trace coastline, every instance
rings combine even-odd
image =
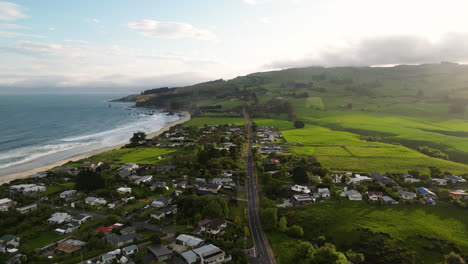
[[[125,144],[116,145],[103,148],[80,154],[58,161],[54,162],[38,167],[1,176],[0,179],[0,185],[5,184],[17,179],[22,179],[27,178],[32,175],[36,173],[49,170],[56,167],[61,166],[69,162],[83,159],[102,153],[122,148]],[[191,116],[189,112],[174,112],[177,114],[183,115],[181,118],[175,121],[168,123],[158,130],[147,134],[147,138],[153,138],[160,135],[168,130],[172,127],[176,125],[184,123],[190,120]],[[129,139],[131,136],[129,134]]]

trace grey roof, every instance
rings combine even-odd
[[[193,250],[197,255],[202,256],[209,254],[211,254],[218,251],[222,251],[219,248],[211,244],[198,248]]]
[[[135,245],[129,245],[131,246],[124,247],[123,250],[129,252],[127,251],[132,251],[137,249],[139,248]]]
[[[181,252],[181,256],[185,259],[187,263],[192,263],[196,262],[198,258],[197,254],[195,254],[195,252],[191,250],[187,251],[186,251],[182,253]]]
[[[376,180],[380,181],[386,179],[386,177],[378,172],[372,172],[371,174]]]
[[[160,244],[158,245],[152,245],[148,246],[148,250],[155,256],[157,257],[167,255],[172,253],[173,252],[166,247],[166,246]]]

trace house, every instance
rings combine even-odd
[[[349,177],[349,182],[348,180],[347,184],[353,184],[351,183],[358,184],[359,184],[363,182],[369,182],[373,179],[367,176],[363,176],[359,174],[354,174],[354,177]]]
[[[182,253],[181,252],[181,257],[184,259],[185,263],[190,264],[194,264],[199,262],[199,258],[197,254],[193,251],[191,250],[189,250]]]
[[[172,199],[170,198],[161,196],[161,197],[156,198],[151,204],[151,206],[159,208],[168,206],[172,201]]]
[[[94,206],[99,206],[107,204],[107,202],[106,200],[102,198],[92,197],[87,197],[85,200],[85,204],[91,205]]]
[[[18,247],[20,243],[20,238],[16,236],[9,234],[8,234],[0,237],[0,244],[6,245],[7,246],[9,245],[14,247]]]
[[[200,183],[206,183],[206,179],[204,178],[195,178],[195,182]]]
[[[157,188],[163,188],[167,190],[169,190],[169,187],[168,187],[166,182],[160,181],[155,181],[151,187],[151,190],[155,190]]]
[[[114,252],[110,252],[108,253],[102,254],[100,257],[101,262],[100,260],[99,264],[109,264],[113,263],[116,258],[117,260],[117,257],[115,253]]]
[[[186,181],[181,181],[181,182],[174,184],[174,188],[179,188],[183,189],[187,188],[188,184],[188,182]]]
[[[382,192],[367,192],[367,197],[368,195],[369,200],[376,201],[382,198],[383,196]]]
[[[67,167],[60,168],[55,170],[55,173],[64,173],[72,175],[77,175],[78,171],[78,168],[71,166],[65,166]]]
[[[154,256],[158,261],[164,261],[172,259],[173,255],[171,250],[170,250],[165,246],[160,244],[158,245],[151,245],[146,248],[148,248],[148,252]]]
[[[328,188],[318,188],[318,193],[321,198],[330,198],[331,196],[330,192]]]
[[[106,242],[114,246],[120,247],[126,244],[133,243],[141,238],[140,237],[137,233],[132,233],[124,235],[120,235],[113,233],[111,233],[105,237]]]
[[[128,187],[119,187],[117,190],[118,193],[121,194],[128,194],[126,193],[130,194],[132,189]]]
[[[447,175],[446,174],[444,178],[448,181],[452,183],[466,183],[466,180],[458,176],[450,174]]]
[[[87,214],[78,214],[80,215],[76,215],[72,217],[71,221],[80,225],[92,219],[92,216]]]
[[[123,170],[119,172],[118,175],[120,178],[124,179],[128,177],[134,173],[131,171],[125,170]]]
[[[346,190],[348,191],[343,191],[341,194],[341,196],[346,197],[350,200],[353,200],[358,201],[362,200],[362,196],[358,191],[354,190]]]
[[[15,194],[20,193],[26,195],[34,194],[46,191],[47,188],[46,187],[42,185],[32,184],[20,184],[18,185],[13,185],[9,187],[10,193]]]
[[[70,233],[75,231],[79,229],[80,225],[78,223],[72,222],[61,226],[55,229],[55,232],[60,235],[62,235]]]
[[[311,203],[315,202],[315,198],[313,198],[308,194],[296,194],[298,195],[293,195],[292,202],[296,205],[301,205],[309,203]]]
[[[428,189],[424,187],[419,187],[415,189],[418,191],[416,192],[418,192],[427,198],[435,199],[437,198],[436,194],[431,191]]]
[[[0,199],[0,211],[7,211],[12,208],[16,205],[16,202],[8,198],[2,198],[4,199]]]
[[[216,235],[221,233],[227,226],[227,221],[219,219],[215,219],[217,220],[212,220],[200,226],[202,232],[209,234]]]
[[[97,166],[96,165],[94,169],[96,172],[100,172],[111,169],[111,165],[109,163],[103,162],[99,162]]]
[[[378,172],[372,172],[371,174],[372,176],[376,181],[381,183],[391,181],[391,179],[385,175],[383,175]]]
[[[436,185],[443,186],[447,185],[447,181],[446,179],[432,178],[431,180],[432,184]]]
[[[122,254],[126,256],[135,255],[137,252],[138,254],[138,249],[137,245],[132,245],[122,248]]]
[[[416,198],[417,197],[416,193],[405,191],[399,191],[398,193],[401,199],[406,200],[412,200]]]
[[[412,175],[408,173],[404,173],[403,175],[402,173],[402,177],[406,179],[407,178],[414,178],[413,175]]]
[[[468,199],[468,193],[464,192],[466,191],[460,190],[454,190],[456,191],[452,191],[451,194],[454,198],[462,200]]]
[[[413,183],[416,183],[421,181],[420,179],[412,178],[406,178],[404,179],[405,183],[411,183],[409,184]]]
[[[124,164],[121,168],[121,170],[132,171],[133,171],[139,168],[139,165],[135,163],[128,163]]]
[[[192,247],[196,247],[200,246],[204,243],[204,239],[199,238],[194,236],[183,234],[182,234],[178,236],[177,235],[176,242],[179,244],[186,246]]]
[[[233,183],[233,179],[231,178],[213,178],[211,182],[214,184],[221,184],[219,185],[231,184]]]
[[[223,251],[217,247],[211,244],[192,250],[199,258],[201,264],[214,264],[223,263],[225,260],[225,252]]]
[[[307,186],[295,185],[291,187],[291,190],[297,192],[301,192],[306,194],[310,193],[310,189]]]
[[[141,185],[139,184],[144,183],[152,181],[153,177],[152,175],[145,175],[134,181],[136,183],[134,184]]]
[[[331,173],[332,181],[333,183],[337,184],[341,183],[344,176],[343,174],[337,173],[333,173],[332,175]]]
[[[424,197],[424,202],[422,203],[433,205],[437,204],[436,203],[435,199],[429,198],[431,197]]]
[[[37,204],[33,203],[35,204],[32,204],[21,207],[16,208],[16,210],[22,214],[24,214],[28,213],[37,209]]]
[[[72,217],[68,213],[64,213],[59,212],[55,213],[54,213],[47,221],[52,224],[62,224],[62,223],[70,221]]]
[[[129,227],[126,227],[120,230],[120,234],[123,235],[134,233],[136,233],[136,228],[132,226],[127,226]]]
[[[388,196],[382,196],[383,203],[386,204],[395,205],[393,204],[397,204],[399,203],[390,197]]]
[[[76,190],[68,190],[66,191],[65,191],[61,193],[60,194],[60,198],[66,200],[70,200],[74,198],[76,196],[77,192]]]
[[[219,184],[199,184],[197,189],[197,193],[200,194],[205,194],[209,193],[213,194],[217,194],[219,190],[220,190],[222,186]]]
[[[167,208],[164,208],[155,212],[151,213],[151,218],[159,220],[162,218],[166,217],[170,215],[176,214],[177,212],[177,206],[175,205]]]
[[[82,249],[82,247],[86,245],[86,242],[81,241],[79,240],[71,239],[67,239],[67,240],[59,242],[56,247],[55,250],[56,251],[67,254],[69,254],[73,253]]]
[[[110,233],[115,228],[120,228],[124,225],[123,224],[117,223],[114,224],[109,226],[101,226],[96,229],[95,228],[95,232]]]
[[[165,165],[167,166],[159,166],[155,168],[158,173],[168,173],[176,171],[177,167],[178,166]]]

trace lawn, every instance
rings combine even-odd
[[[369,142],[361,140],[359,135],[348,132],[336,131],[323,127],[308,124],[302,129],[290,129],[282,131],[284,137],[291,146],[291,148],[296,154],[314,155],[326,167],[338,171],[344,171],[365,172],[376,171],[398,173],[406,172],[409,170],[417,170],[428,173],[428,166],[436,166],[444,170],[462,174],[468,172],[468,165],[430,157],[403,146],[379,142]]]
[[[158,156],[163,156],[172,153],[176,151],[176,149],[164,148],[124,148],[107,152],[90,157],[88,160],[95,161],[103,161],[113,163],[130,163],[151,164],[159,163]]]
[[[424,249],[421,245],[430,244],[431,239],[443,240],[445,244],[452,243],[456,245],[464,252],[468,252],[468,215],[464,209],[450,207],[417,205],[377,206],[370,205],[366,202],[352,201],[331,201],[311,205],[298,213],[305,232],[305,238],[312,239],[319,235],[323,235],[338,246],[348,248],[360,238],[358,228],[368,229],[374,232],[381,232],[402,241],[417,252],[420,258],[425,260],[425,263],[437,263],[442,260],[442,254]]]
[[[219,117],[218,117],[197,117],[193,118],[189,121],[183,124],[186,126],[193,126],[202,127],[205,125],[222,125],[226,124],[231,125],[231,124],[240,125],[244,125],[245,123],[244,119],[242,118]]]

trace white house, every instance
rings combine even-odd
[[[79,224],[75,223],[68,223],[64,225],[59,227],[60,228],[55,229],[55,232],[60,235],[62,235],[70,233],[77,230],[80,226]]]
[[[369,200],[376,201],[377,201],[383,197],[383,196],[382,192],[368,192],[367,195],[369,199]]]
[[[233,183],[233,179],[231,178],[213,178],[212,181],[213,184],[219,184],[223,185],[225,184],[229,184]]]
[[[172,199],[167,197],[161,197],[163,196],[156,198],[151,204],[151,206],[159,208],[162,207],[168,206],[172,201]]]
[[[330,198],[331,196],[330,192],[328,188],[318,188],[318,193],[321,198]]]
[[[131,190],[133,190],[129,187],[119,187],[117,190],[118,193],[123,194],[131,193]]]
[[[76,195],[77,191],[75,190],[68,190],[66,191],[62,191],[64,192],[60,193],[60,198],[63,199],[68,199],[72,198]]]
[[[46,191],[47,188],[46,187],[42,185],[32,184],[22,184],[18,185],[14,185],[9,188],[11,193],[21,193],[25,195],[33,194]]]
[[[137,245],[129,245],[131,246],[124,247],[122,250],[122,254],[126,256],[135,255],[137,252],[138,254],[138,249]]]
[[[360,184],[362,182],[368,182],[372,181],[372,178],[371,178],[367,176],[362,176],[359,174],[355,174],[354,177],[350,177],[349,180],[348,184],[354,183],[356,184]]]
[[[416,198],[417,197],[416,193],[405,191],[399,191],[398,193],[401,198],[405,200],[412,200]]]
[[[362,200],[362,196],[358,191],[354,190],[349,190],[347,191],[343,191],[341,195],[343,197],[348,197],[349,200],[353,200],[358,201]]]
[[[135,180],[135,184],[136,184],[140,185],[139,184],[152,181],[153,177],[152,175],[147,175],[143,176]]]
[[[431,180],[432,184],[436,185],[443,186],[447,185],[447,181],[446,179],[432,178]]]
[[[225,252],[220,249],[217,247],[211,244],[198,248],[193,250],[193,251],[199,258],[201,263],[212,264],[216,264],[225,262]]]
[[[0,211],[7,211],[12,208],[16,205],[16,202],[8,198],[2,198],[4,199],[0,199]]]
[[[63,223],[71,220],[72,216],[67,213],[66,213],[56,212],[58,213],[54,213],[47,221],[52,224],[61,224]]]
[[[308,194],[311,192],[309,188],[307,186],[295,185],[291,187],[291,190],[296,192],[300,192]]]
[[[80,225],[92,219],[92,216],[87,214],[81,214],[79,215],[75,215],[71,220],[71,221],[76,223]]]
[[[199,238],[194,236],[184,234],[180,234],[182,235],[177,236],[176,240],[178,244],[185,245],[183,246],[196,247],[201,245],[204,243],[204,239]]]
[[[96,205],[103,205],[107,204],[107,201],[106,200],[102,198],[92,197],[88,197],[85,199],[85,203],[93,206]]]

